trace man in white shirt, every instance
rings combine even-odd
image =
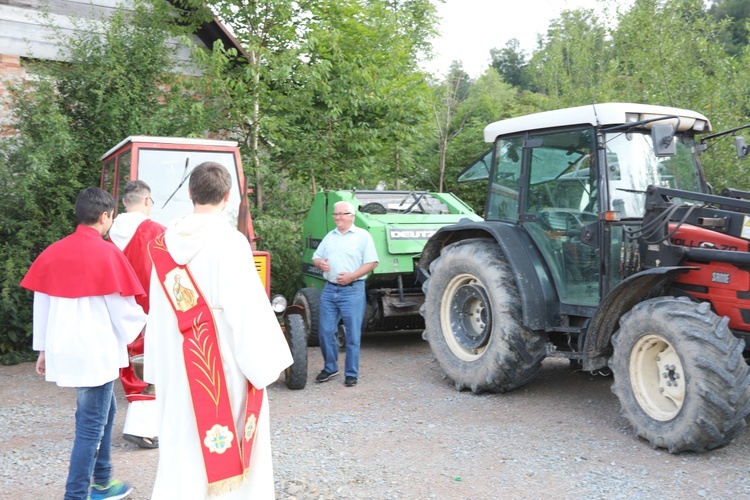
[[[379,261],[372,237],[367,231],[354,225],[355,210],[353,205],[346,201],[335,202],[333,215],[336,228],[327,234],[316,249],[313,256],[313,265],[323,271],[323,275],[327,282],[321,293],[319,319],[319,341],[325,364],[323,369],[315,379],[320,383],[325,382],[338,375],[338,345],[336,340],[339,318],[343,318],[346,334],[345,387],[353,387],[358,383],[361,330],[365,312],[366,302],[364,281],[369,273],[377,267]]]

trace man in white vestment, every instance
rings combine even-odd
[[[153,203],[150,187],[142,179],[127,182],[122,192],[122,200],[126,213],[121,213],[115,218],[108,235],[110,240],[123,252],[133,268],[147,294],[150,287],[151,263],[147,250],[148,242],[165,231],[165,227],[149,218]],[[156,405],[153,387],[139,379],[132,362],[133,356],[143,355],[143,333],[128,347],[131,363],[120,370],[120,378],[128,404],[123,430],[124,439],[142,448],[158,448],[158,441],[156,427]],[[135,299],[145,313],[149,312],[148,294]]]
[[[259,390],[276,381],[280,373],[294,361],[254,265],[252,253],[247,239],[220,215],[228,203],[232,182],[226,167],[214,162],[205,162],[194,169],[188,185],[195,212],[177,220],[168,227],[162,242],[175,264],[187,266],[190,280],[182,279],[180,284],[196,294],[198,306],[204,302],[210,309],[218,341],[225,380],[237,434],[245,435],[248,428],[245,418],[245,403],[248,393],[248,381]],[[159,442],[159,461],[152,499],[201,499],[209,496],[208,472],[213,455],[207,453],[209,436],[199,435],[194,404],[196,395],[191,393],[194,381],[189,377],[191,366],[186,367],[186,357],[192,354],[183,352],[183,336],[175,316],[183,313],[174,300],[174,274],[161,280],[159,267],[155,264],[151,279],[148,330],[159,334],[146,337],[144,371],[145,379],[157,387],[157,411]],[[263,500],[275,498],[272,466],[268,401],[264,391],[249,462],[244,480],[225,482],[221,494],[210,498]],[[153,245],[150,249],[153,262],[155,249]]]

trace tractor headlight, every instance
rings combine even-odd
[[[287,302],[286,298],[282,295],[275,295],[271,300],[271,304],[272,308],[276,314],[280,314],[284,312],[287,306]]]

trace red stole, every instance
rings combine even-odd
[[[24,288],[52,296],[66,298],[76,298],[107,295],[117,293],[123,296],[143,296],[144,291],[131,266],[123,254],[117,247],[104,240],[97,230],[89,226],[79,225],[73,233],[46,248],[33,263],[20,284]]]
[[[238,435],[228,393],[215,323],[210,309],[187,267],[176,264],[167,250],[162,233],[147,246],[159,281],[175,313],[179,329],[183,336],[183,352],[190,392],[207,478],[209,495],[222,494],[236,489],[242,482],[249,467],[250,458],[263,397],[263,389],[257,389],[248,382],[245,413],[243,421],[245,425]]]
[[[165,227],[158,223],[149,219],[145,219],[137,227],[133,235],[123,250],[123,253],[132,266],[134,271],[146,294],[136,298],[136,302],[142,307],[145,313],[149,313],[149,301],[148,296],[150,285],[152,263],[148,254],[148,242],[164,232]],[[129,402],[138,401],[150,401],[155,399],[155,394],[151,393],[144,394],[144,390],[150,385],[139,378],[135,375],[132,362],[126,367],[120,369],[120,377],[126,397]],[[142,332],[128,347],[128,352],[131,357],[137,355],[144,354],[144,338]]]
[[[137,229],[128,243],[122,251],[127,259],[130,263],[144,290],[148,295],[149,291],[151,274],[151,261],[149,257],[147,247],[149,242],[164,232],[166,228],[160,224],[147,218],[138,225]],[[149,311],[149,306],[148,297],[145,296],[135,300],[143,309],[147,315]]]

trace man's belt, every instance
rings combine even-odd
[[[329,284],[336,287],[350,287],[357,281],[348,284],[346,285],[340,285],[340,284],[328,281],[328,285]]]
[[[263,397],[264,389],[257,389],[248,382],[244,421],[244,425],[239,434],[235,424],[220,351],[218,334],[212,312],[188,268],[175,263],[164,244],[164,233],[149,243],[148,250],[160,283],[175,313],[179,329],[183,336],[183,352],[192,403],[205,466],[209,495],[223,494],[236,489],[244,480],[249,464]]]

